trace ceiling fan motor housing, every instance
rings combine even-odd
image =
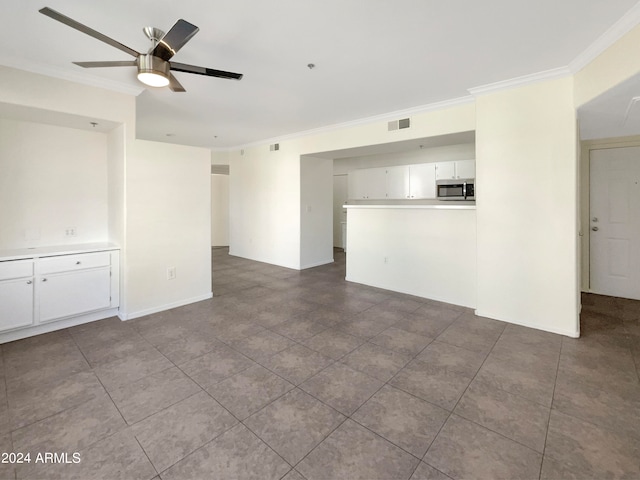
[[[138,69],[138,73],[151,73],[163,76],[168,78],[170,74],[170,63],[158,57],[154,56],[150,54],[141,54],[137,57]]]

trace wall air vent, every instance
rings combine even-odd
[[[279,149],[279,143],[275,143],[277,144],[271,144],[270,147],[270,151],[278,151]]]
[[[211,165],[211,174],[224,175],[229,175],[229,165]]]
[[[406,119],[402,119],[394,121],[388,122],[388,129],[389,131],[408,128],[410,127],[410,118],[404,118]]]

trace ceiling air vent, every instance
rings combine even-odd
[[[279,149],[279,143],[275,143],[277,144],[271,144],[270,147],[270,151],[278,151]]]
[[[394,121],[388,122],[388,129],[389,131],[408,128],[410,127],[410,118],[404,118],[406,119],[402,119]]]

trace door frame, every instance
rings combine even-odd
[[[580,286],[582,292],[591,292],[590,283],[590,236],[588,231],[590,223],[590,156],[592,150],[598,150],[615,148],[634,147],[640,147],[640,135],[636,136],[621,137],[591,140],[584,140],[580,142],[580,212],[579,219],[580,223],[579,234],[581,241],[581,279]]]

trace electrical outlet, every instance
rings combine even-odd
[[[167,270],[167,280],[172,280],[176,278],[176,267],[168,267]]]
[[[77,231],[76,227],[67,227],[65,230],[65,236],[68,237],[76,237],[77,235]]]

